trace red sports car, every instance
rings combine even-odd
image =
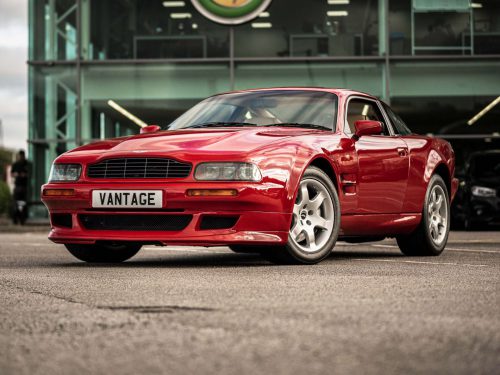
[[[274,88],[233,92],[212,96],[193,107],[162,131],[156,126],[145,127],[138,135],[102,141],[77,148],[58,157],[53,164],[48,183],[42,187],[43,202],[49,208],[52,229],[48,238],[64,245],[78,259],[90,262],[120,262],[134,256],[144,244],[221,246],[227,245],[236,252],[254,252],[277,262],[313,264],[331,254],[337,240],[360,242],[395,237],[402,252],[408,255],[439,255],[447,243],[450,221],[450,202],[456,193],[458,181],[454,177],[455,161],[453,149],[445,140],[413,134],[388,105],[370,95],[350,90],[318,88]]]

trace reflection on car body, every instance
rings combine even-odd
[[[450,222],[450,206],[459,182],[454,178],[455,158],[450,144],[444,140],[413,134],[389,106],[369,94],[343,89],[309,88],[276,88],[241,91],[212,96],[191,108],[161,132],[155,127],[143,128],[143,134],[98,142],[68,152],[55,159],[49,181],[42,189],[43,201],[50,211],[52,229],[49,238],[55,242],[65,244],[69,251],[78,258],[89,262],[122,261],[131,257],[145,244],[168,245],[172,244],[213,246],[227,245],[236,252],[256,252],[276,262],[317,263],[330,254],[338,238],[355,243],[385,237],[395,237],[403,253],[410,255],[439,255],[446,246]],[[123,205],[124,193],[134,197],[146,192],[155,204]]]

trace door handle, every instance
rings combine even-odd
[[[398,154],[401,157],[406,157],[408,154],[408,149],[406,148],[397,148]]]

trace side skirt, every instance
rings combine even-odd
[[[400,234],[408,234],[415,230],[420,223],[422,214],[418,213],[419,214],[377,214],[355,215],[342,215],[340,236],[382,236],[380,237],[392,236]]]

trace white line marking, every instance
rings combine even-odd
[[[53,243],[52,242],[42,243],[28,243],[10,242],[12,243],[8,243],[8,245],[15,246],[42,246],[53,245]]]
[[[499,241],[495,240],[455,240],[451,241],[449,241],[447,242],[451,244],[456,243],[496,243]]]
[[[454,248],[446,247],[444,251],[466,252],[477,253],[487,253],[500,254],[500,251],[493,250],[479,249],[472,249]],[[389,248],[398,248],[398,246],[392,245],[371,244],[372,247]]]
[[[488,265],[478,264],[466,264],[458,263],[436,262],[430,262],[402,260],[379,259],[353,259],[351,260],[358,261],[383,262],[401,263],[420,264],[441,265],[463,266],[480,267],[488,267]]]
[[[500,251],[491,250],[481,249],[468,249],[454,248],[450,248],[446,247],[445,250],[446,251],[464,252],[481,253],[487,253],[500,254]]]

